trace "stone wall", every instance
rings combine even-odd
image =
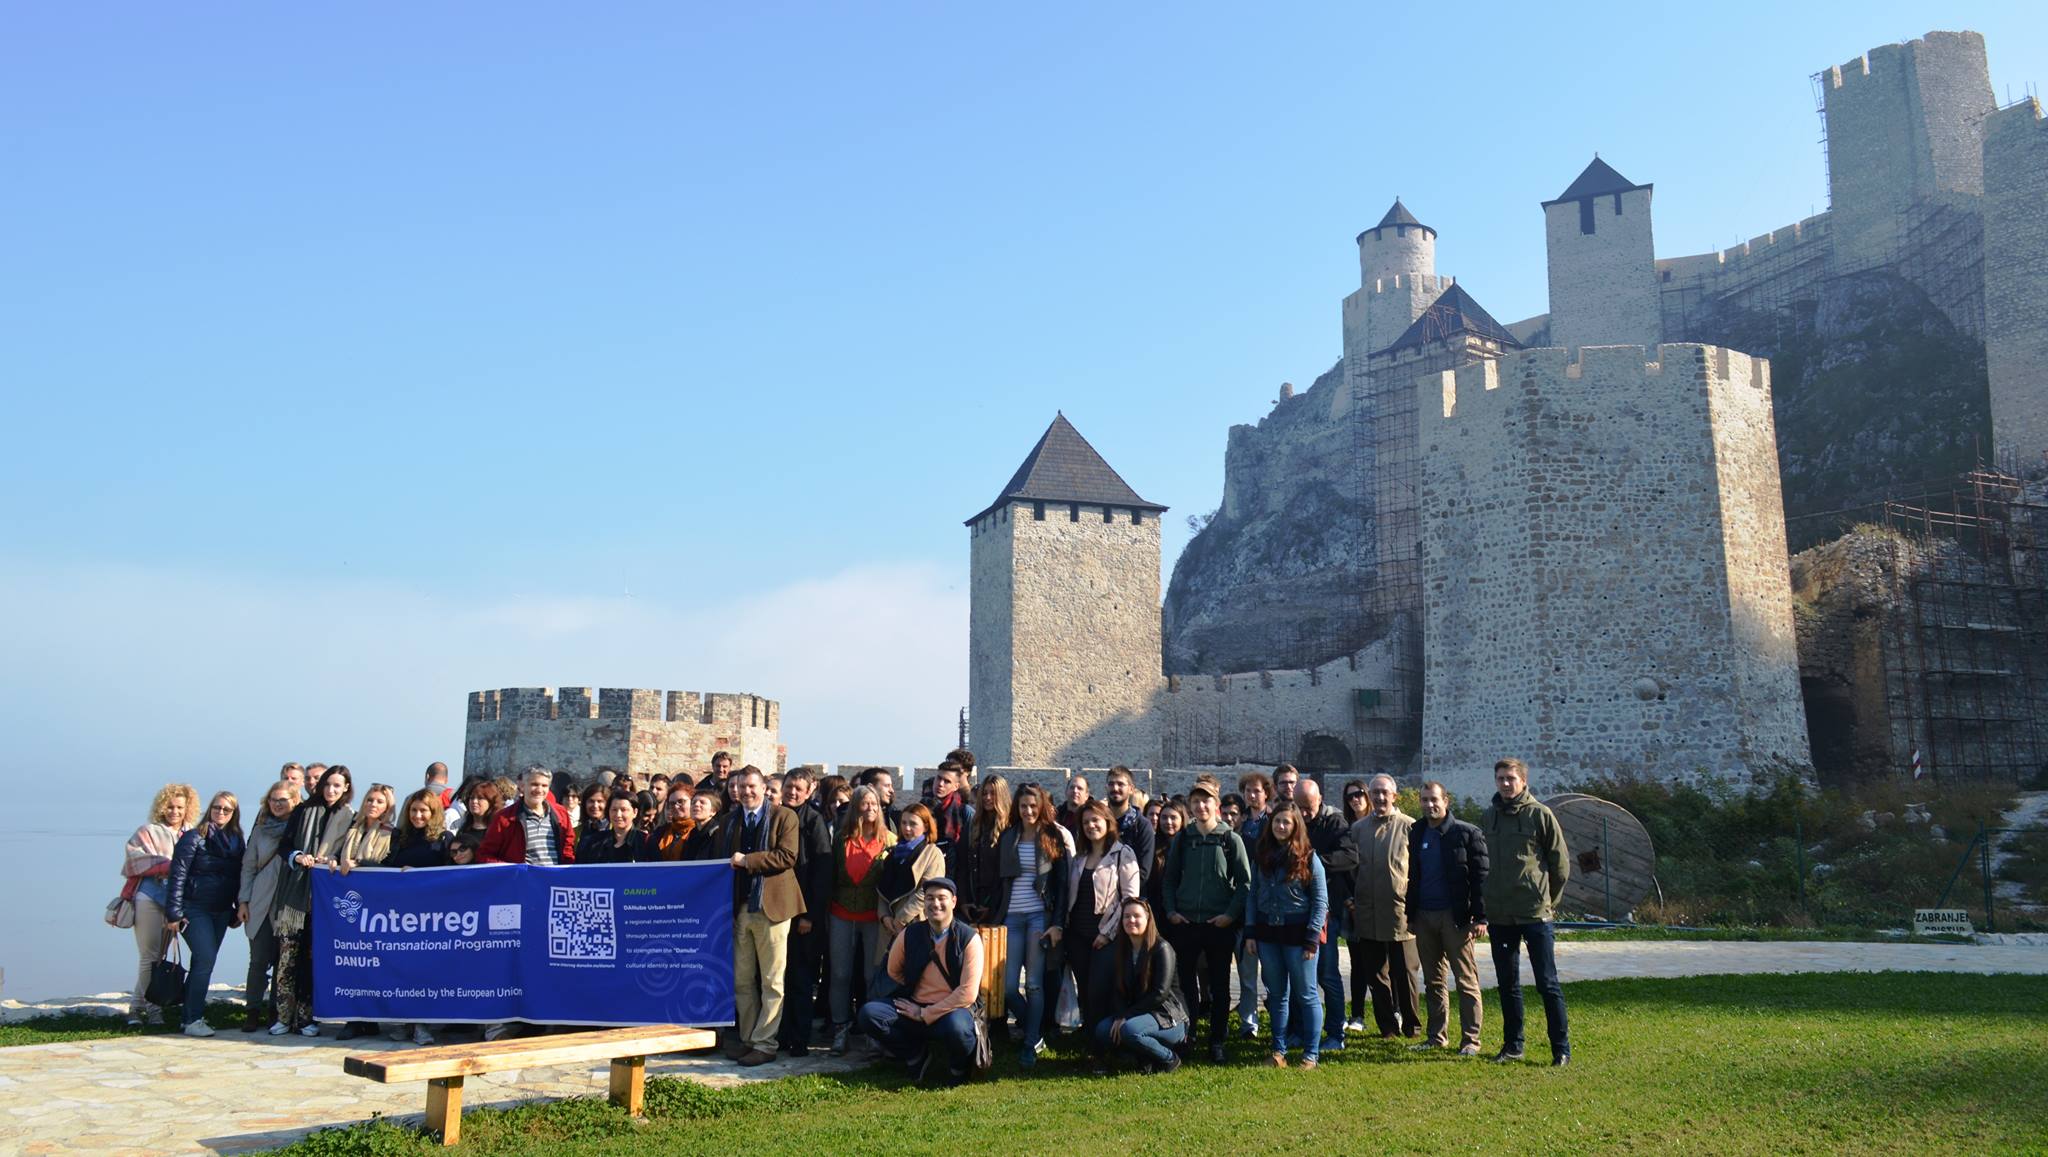
[[[1160,526],[1157,515],[1120,508],[1013,500],[979,519],[971,526],[974,680],[970,687],[970,745],[984,765],[1066,766],[1123,764],[1157,766],[1161,721],[1152,706],[1161,687]],[[998,660],[1006,633],[1009,663]]]
[[[1640,347],[1585,348],[1576,362],[1558,348],[1526,351],[1442,375],[1422,409],[1426,664],[1422,772],[1462,794],[1480,795],[1494,759],[1516,754],[1549,782],[1598,774],[1734,778],[1771,759],[1807,762],[1780,511],[1753,509],[1776,492],[1767,363],[1712,347],[1665,345],[1647,366]]]
[[[1162,755],[1168,765],[1298,762],[1349,769],[1382,767],[1373,756],[1391,746],[1389,736],[1401,731],[1406,700],[1396,694],[1396,657],[1405,640],[1391,635],[1354,654],[1307,669],[1273,670],[1223,675],[1180,675],[1170,677],[1158,704],[1163,717]]]
[[[606,768],[642,776],[682,771],[698,777],[708,770],[711,756],[719,750],[731,751],[738,766],[752,764],[772,773],[786,769],[786,752],[779,741],[779,703],[753,695],[588,687],[527,687],[474,692],[469,697],[463,775],[517,775],[532,763],[585,779]]]
[[[1985,336],[1995,449],[2000,467],[2036,477],[2048,469],[2048,198],[2048,122],[2044,122],[2039,101],[2029,99],[1989,117],[1985,140],[1983,223]]]

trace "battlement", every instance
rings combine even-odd
[[[1985,52],[1982,34],[1970,31],[1949,32],[1936,30],[1914,40],[1879,46],[1844,63],[1825,70],[1819,75],[1823,84],[1834,91],[1849,88],[1863,81],[1902,76],[1920,60],[1923,50],[1971,53],[1982,59]]]
[[[589,687],[526,687],[470,692],[467,718],[469,722],[563,719],[635,720],[655,722],[702,724],[720,723],[770,729],[779,729],[779,702],[748,694],[687,692],[621,688],[594,689]]]
[[[1806,244],[1825,242],[1831,233],[1829,214],[1819,214],[1752,238],[1736,247],[1700,254],[1658,259],[1655,263],[1660,282],[1667,284],[1707,278],[1740,271],[1748,267],[1778,260],[1788,256],[1787,250]]]
[[[1345,302],[1347,308],[1362,308],[1364,296],[1404,291],[1409,292],[1420,290],[1434,295],[1442,293],[1455,283],[1455,277],[1448,275],[1405,274],[1373,279]]]
[[[1686,343],[1662,343],[1648,351],[1642,346],[1581,346],[1575,359],[1564,347],[1549,347],[1513,352],[1498,361],[1481,361],[1439,373],[1436,382],[1441,392],[1441,406],[1436,408],[1444,421],[1505,413],[1506,399],[1559,390],[1564,383],[1593,383],[1608,391],[1631,380],[1650,380],[1681,374],[1705,388],[1737,387],[1768,392],[1770,381],[1769,360],[1723,347]]]

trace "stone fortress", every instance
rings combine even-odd
[[[701,776],[715,751],[730,751],[739,767],[752,764],[774,773],[786,770],[786,751],[779,741],[780,711],[778,702],[752,695],[619,688],[529,687],[472,692],[469,697],[462,776],[516,776],[533,763],[586,780],[603,770],[630,772],[639,777],[682,770]]]
[[[1543,208],[1551,312],[1503,326],[1434,263],[1437,233],[1399,201],[1359,239],[1361,286],[1342,303],[1343,358],[1303,394],[1287,389],[1267,420],[1231,429],[1222,506],[1184,551],[1158,616],[1159,516],[1061,416],[990,506],[969,520],[972,576],[970,737],[984,766],[1209,766],[1294,760],[1310,771],[1422,773],[1483,796],[1494,757],[1518,753],[1549,783],[1598,772],[1733,779],[1767,765],[1812,766],[1786,521],[1792,486],[1815,494],[1837,448],[1787,447],[1781,426],[1842,423],[1809,412],[1820,393],[1874,375],[1866,326],[1923,335],[1988,416],[1993,459],[2014,474],[2038,475],[2048,452],[2048,216],[2048,133],[2035,100],[1997,108],[1980,35],[1936,32],[1819,73],[1831,199],[1829,211],[1722,253],[1657,259],[1649,187],[1598,158]],[[1859,422],[1915,425],[1876,390],[1858,391]],[[1926,737],[1894,725],[1876,745],[1894,767]],[[1774,394],[1773,352],[1798,369]]]

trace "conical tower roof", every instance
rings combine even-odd
[[[1546,206],[1598,196],[1651,188],[1651,185],[1635,185],[1596,155],[1592,161],[1558,198],[1542,203]]]
[[[1394,227],[1410,227],[1422,229],[1434,237],[1437,231],[1421,222],[1406,208],[1398,195],[1392,205],[1377,225],[1359,234],[1357,240],[1362,241],[1366,233],[1377,233],[1382,230]]]
[[[1522,345],[1459,285],[1455,283],[1440,295],[1400,337],[1379,353],[1389,353],[1434,342],[1461,333],[1469,333],[1495,341],[1510,349],[1519,349]]]
[[[1015,500],[1053,501],[1161,512],[1169,508],[1141,498],[1082,436],[1060,412],[994,501],[966,522],[968,526],[998,507]]]

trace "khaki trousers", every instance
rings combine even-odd
[[[772,1054],[776,1053],[784,994],[784,986],[791,921],[771,921],[759,912],[741,911],[734,921],[736,1012],[735,1036],[753,1049]]]
[[[1473,939],[1455,924],[1449,910],[1410,910],[1409,915],[1424,979],[1428,1013],[1427,1041],[1440,1048],[1447,1044],[1448,998],[1446,971],[1455,982],[1459,996],[1461,1045],[1479,1046],[1482,1020],[1482,1005]]]

